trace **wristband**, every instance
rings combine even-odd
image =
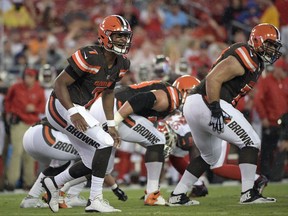
[[[116,112],[114,115],[114,120],[117,127],[121,121],[122,122],[124,119],[119,112]]]
[[[114,120],[107,120],[107,126],[110,127],[115,127],[115,125],[116,125]]]
[[[221,109],[220,104],[220,102],[218,101],[213,101],[213,102],[209,104],[209,108],[210,110]]]
[[[68,108],[68,112],[69,116],[71,116],[77,113],[78,113],[78,111],[77,107],[73,107],[69,109]]]

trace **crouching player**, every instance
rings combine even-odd
[[[182,175],[183,175],[187,166],[189,162],[185,158],[189,153],[189,157],[196,157],[198,153],[198,149],[194,144],[192,135],[189,126],[186,121],[183,115],[180,111],[177,111],[164,120],[166,121],[159,122],[157,128],[164,133],[166,137],[170,137],[170,138],[171,142],[166,142],[165,150],[166,156],[177,171]],[[217,163],[209,168],[213,173],[217,175],[228,179],[237,180],[241,181],[241,175],[239,166],[234,164],[228,164],[227,159],[230,149],[230,144],[223,140],[221,154]],[[195,197],[204,196],[208,194],[208,190],[203,182],[198,180],[193,186],[190,196]],[[263,190],[267,185],[268,179],[263,175],[256,174],[254,180],[254,188],[261,194]],[[171,138],[171,137],[175,137],[175,139]]]
[[[36,160],[49,165],[46,169],[41,172],[38,177],[33,186],[28,193],[28,194],[22,201],[20,205],[21,208],[39,208],[48,207],[48,205],[41,200],[40,197],[44,191],[41,182],[42,179],[47,176],[54,176],[63,171],[71,165],[71,161],[75,161],[80,160],[80,156],[69,140],[66,135],[54,129],[45,118],[28,129],[25,133],[23,139],[24,150]],[[73,180],[65,184],[60,191],[59,195],[59,208],[65,208],[75,206],[86,206],[87,200],[80,196],[79,194],[86,184],[86,182],[90,177],[90,173],[87,173],[88,175]],[[118,198],[119,200],[126,201],[128,198],[126,194],[119,188],[114,179],[110,174],[112,172],[114,164],[114,153],[110,158],[105,179],[105,183],[110,186],[113,192]],[[68,193],[64,199],[65,192]],[[73,164],[77,166],[77,163]]]

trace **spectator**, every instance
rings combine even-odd
[[[218,42],[222,42],[226,41],[227,37],[227,33],[225,28],[218,23],[216,21],[211,15],[205,13],[201,13],[200,18],[200,25],[199,25],[193,29],[192,34],[192,36],[202,40],[203,41],[207,43],[211,43],[216,41]]]
[[[113,8],[111,2],[100,0],[94,0],[94,6],[91,11],[90,15],[90,19],[92,20],[94,26],[98,26],[106,16],[107,16],[114,13]]]
[[[11,52],[13,56],[17,55],[19,53],[23,50],[24,46],[22,39],[22,35],[18,33],[20,32],[19,31],[15,29],[14,29],[10,31],[8,31],[6,36],[8,41],[8,37],[9,38],[9,42],[11,45]]]
[[[272,24],[276,27],[279,28],[280,24],[280,15],[278,10],[276,6],[275,5],[273,0],[257,0],[259,3],[260,7],[264,8],[263,9],[263,12],[261,16],[260,17],[260,23],[268,23]]]
[[[7,89],[5,84],[1,78],[0,79],[0,191],[3,191],[4,187],[4,180],[5,166],[4,162],[5,160],[3,152],[4,151],[5,141],[7,137],[7,134],[5,128],[4,109],[4,99]]]
[[[140,22],[147,33],[148,38],[151,40],[159,38],[162,38],[164,33],[162,27],[165,19],[165,15],[163,11],[160,9],[159,5],[159,1],[156,1],[150,0],[147,4],[146,8],[142,9],[140,15]]]
[[[260,163],[261,173],[271,180],[275,180],[276,176],[280,175],[274,172],[275,176],[272,176],[272,170],[276,168],[275,165],[280,161],[276,160],[275,155],[277,149],[277,145],[279,138],[279,124],[278,126],[277,121],[284,113],[288,112],[288,82],[287,71],[285,71],[285,63],[283,59],[279,59],[269,71],[268,75],[259,81],[255,98],[255,108],[259,115],[262,122],[262,139],[261,158]]]
[[[13,149],[9,165],[7,169],[7,181],[6,190],[13,190],[16,186],[17,180],[19,180],[21,172],[21,163],[23,166],[23,189],[29,189],[33,184],[35,179],[34,166],[34,161],[23,149],[22,138],[26,130],[33,124],[40,120],[39,115],[40,113],[44,113],[45,105],[45,97],[43,88],[39,84],[37,80],[37,71],[33,69],[26,68],[24,72],[22,80],[12,85],[8,90],[7,94],[5,98],[5,102],[6,122],[10,125],[11,139],[11,143]]]
[[[153,60],[155,56],[155,51],[152,49],[154,48],[152,44],[149,40],[146,40],[139,49],[135,50],[135,51],[131,57],[131,69],[135,74],[137,78],[138,82],[139,80],[139,69],[141,66],[141,64],[146,66],[148,70],[146,75],[148,79],[152,77],[151,70],[152,65],[151,63]]]
[[[23,28],[25,29],[26,28],[30,29],[35,27],[35,23],[29,12],[24,4],[22,0],[13,0],[13,5],[10,9],[3,13],[3,20],[4,26],[8,28],[8,29]]]
[[[169,30],[175,26],[187,27],[189,23],[188,15],[181,9],[181,5],[176,1],[174,1],[168,5],[168,10],[165,11],[165,20],[163,24],[163,26],[165,30]]]
[[[27,46],[28,44],[28,59],[29,63],[31,66],[41,59],[40,56],[42,54],[46,53],[46,52],[48,48],[48,30],[41,27],[35,29],[28,41]]]
[[[233,35],[236,29],[234,25],[233,26],[233,21],[235,21],[243,10],[243,0],[229,0],[229,2],[228,6],[224,9],[224,13],[222,18],[222,22],[221,22],[225,27],[227,30],[228,31],[232,33],[232,35]]]
[[[130,24],[133,31],[135,29],[133,28],[139,25],[139,12],[137,8],[133,6],[132,2],[128,1],[124,4],[125,5],[121,7],[121,11],[117,12],[119,13],[116,13],[124,17]]]
[[[192,40],[190,35],[188,34],[189,32],[184,30],[186,29],[180,25],[174,25],[173,28],[169,29],[169,34],[164,39],[163,50],[163,54],[170,58],[171,64],[173,65],[184,55],[184,51],[186,50],[189,45],[191,40]]]
[[[288,54],[288,15],[287,11],[288,7],[287,1],[280,0],[276,0],[275,3],[276,6],[279,12],[280,16],[280,30],[283,43],[284,53],[287,54]]]
[[[0,51],[0,57],[1,55],[0,62],[0,71],[9,71],[9,69],[11,69],[14,63],[14,56],[12,52],[11,45],[11,44],[10,40],[6,39],[5,39],[3,43],[4,46],[3,47]]]
[[[245,9],[241,12],[237,18],[237,22],[238,21],[246,25],[251,28],[257,24],[259,23],[259,19],[261,14],[261,12],[258,5],[254,0],[249,0],[246,5]],[[251,29],[246,29],[249,30]]]
[[[39,12],[38,16],[37,14],[38,22],[39,26],[43,27],[43,28],[51,30],[54,34],[63,32],[64,31],[64,27],[63,22],[61,18],[57,12],[57,8],[59,7],[55,1],[47,0],[43,0],[45,1],[37,1],[35,7]]]
[[[75,1],[68,1],[66,5],[63,18],[63,22],[67,30],[69,30],[72,28],[85,29],[89,29],[91,26],[90,18],[87,13],[84,12],[84,7],[82,11],[79,7],[83,7],[83,6],[80,1],[73,0]]]

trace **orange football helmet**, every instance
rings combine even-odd
[[[131,46],[132,34],[133,36],[132,31],[130,25],[126,19],[121,16],[117,15],[110,15],[105,18],[100,24],[98,28],[98,35],[99,35],[98,39],[99,43],[103,45],[103,46],[106,50],[111,51],[119,55],[126,54],[128,53]],[[113,34],[117,34],[125,36],[125,41],[123,40],[120,42],[113,41],[111,37]]]
[[[279,59],[282,54],[280,51],[280,49],[282,46],[280,38],[280,33],[279,31],[274,25],[266,23],[262,23],[255,26],[251,31],[248,43],[263,60],[264,61],[268,63],[272,64],[278,59]]]
[[[172,85],[177,88],[180,92],[182,96],[182,103],[183,105],[186,99],[187,95],[191,89],[198,85],[200,82],[196,77],[189,75],[182,75],[175,80]]]

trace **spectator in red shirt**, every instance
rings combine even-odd
[[[10,127],[10,132],[12,148],[12,155],[7,170],[7,181],[6,190],[14,190],[18,179],[19,179],[21,171],[21,162],[23,166],[23,188],[27,189],[32,186],[35,180],[34,165],[34,160],[24,151],[22,143],[23,135],[28,128],[39,120],[39,114],[45,112],[45,98],[44,89],[39,84],[37,80],[37,70],[26,68],[23,75],[23,79],[17,82],[10,87],[5,98],[5,104],[6,120]]]
[[[277,144],[279,140],[279,126],[277,123],[277,121],[283,114],[288,112],[288,82],[287,71],[285,71],[285,60],[279,59],[270,70],[267,76],[260,80],[259,79],[257,90],[255,97],[255,107],[257,111],[262,122],[262,133],[261,156],[260,165],[261,173],[271,180],[279,180],[279,173],[284,170],[279,170],[278,173],[274,173],[277,169],[277,164],[280,164],[278,158],[277,161],[275,156],[277,148]]]

